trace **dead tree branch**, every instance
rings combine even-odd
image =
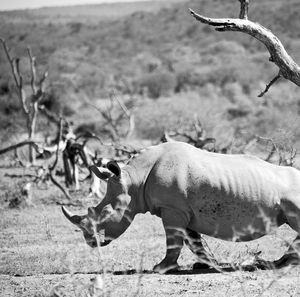
[[[123,137],[127,138],[131,136],[134,131],[135,127],[135,120],[134,115],[118,97],[111,93],[110,98],[110,104],[104,108],[101,108],[92,104],[88,104],[96,109],[101,115],[105,121],[111,137],[114,142],[119,141]],[[126,117],[128,122],[128,127],[125,132],[121,129],[119,129],[123,126],[122,123],[123,119],[124,121],[124,117]]]
[[[58,161],[59,151],[59,144],[61,140],[62,134],[63,123],[63,119],[61,118],[60,117],[59,130],[59,135],[57,141],[57,148],[54,162],[53,163],[48,169],[49,169],[49,174],[50,178],[54,185],[58,187],[69,200],[71,200],[72,199],[68,192],[64,189],[64,187],[59,184],[55,179],[52,173],[56,166]]]
[[[286,79],[289,80],[298,86],[300,86],[300,67],[291,57],[287,52],[284,47],[280,40],[269,30],[264,27],[258,23],[253,22],[248,19],[248,11],[249,1],[244,0],[239,0],[241,4],[240,18],[209,18],[196,13],[191,8],[190,11],[191,15],[197,20],[205,24],[215,27],[215,30],[223,32],[226,31],[235,31],[244,33],[249,35],[255,38],[261,42],[265,45],[270,54],[270,61],[276,64],[279,69],[279,74]],[[269,88],[276,81],[278,80],[278,75],[269,85]]]
[[[295,158],[297,154],[297,150],[293,148],[287,149],[283,147],[279,144],[275,142],[272,138],[261,137],[261,136],[256,135],[255,137],[257,141],[261,141],[272,144],[271,145],[271,149],[268,155],[265,159],[265,161],[271,162],[271,160],[275,153],[277,153],[278,157],[278,165],[287,166],[293,166],[294,164]]]
[[[75,141],[77,142],[80,138],[83,138],[84,140],[82,146],[85,147],[85,146],[90,139],[95,139],[99,141],[101,145],[105,145],[104,144],[101,138],[94,133],[93,133],[89,131],[85,131],[84,133],[79,133],[81,134],[76,135]]]
[[[241,6],[239,18],[242,19],[246,19],[247,21],[248,17],[249,1],[250,0],[239,0],[241,4]]]
[[[277,76],[272,79],[268,85],[267,83],[265,90],[261,92],[258,96],[258,97],[262,97],[267,93],[269,89],[277,80],[281,78],[281,73],[279,72]]]
[[[45,116],[52,122],[56,124],[58,127],[60,122],[60,120],[59,122],[58,116],[53,113],[47,109],[44,105],[39,105],[39,111]]]
[[[55,160],[52,165],[52,166],[49,167],[49,170],[52,171],[54,170],[56,166],[58,161],[59,151],[59,144],[61,140],[62,134],[63,124],[63,120],[64,119],[60,118],[59,125],[59,132],[57,142],[57,147],[56,151]]]
[[[8,61],[9,62],[15,83],[16,86],[18,90],[18,96],[20,100],[21,106],[24,113],[28,115],[29,111],[26,104],[26,94],[23,88],[23,78],[20,72],[20,68],[19,65],[20,59],[18,58],[12,58],[10,52],[10,50],[7,45],[5,40],[1,38],[0,37],[0,42],[1,42]]]
[[[135,128],[135,121],[134,114],[132,114],[121,100],[116,96],[113,96],[114,100],[118,103],[121,108],[126,116],[127,116],[129,122],[129,126],[127,131],[125,137],[130,137],[132,134]]]
[[[3,149],[0,149],[0,155],[16,149],[27,145],[33,146],[38,153],[40,150],[39,146],[34,142],[32,141],[24,141],[19,143],[18,143],[14,145],[12,145]]]
[[[194,115],[194,120],[191,126],[190,127],[188,132],[183,131],[179,130],[169,132],[169,135],[167,134],[168,137],[171,136],[179,136],[184,137],[187,141],[189,143],[193,145],[198,148],[204,148],[208,143],[214,144],[216,143],[216,139],[211,137],[206,137],[206,131],[203,127],[201,122],[197,115]],[[163,138],[163,140],[169,141],[168,140],[168,138]]]
[[[27,51],[30,64],[31,78],[30,82],[32,93],[29,97],[27,95],[24,88],[24,83],[20,68],[20,58],[12,58],[10,51],[7,45],[5,40],[0,38],[0,42],[1,42],[8,61],[10,65],[15,84],[17,89],[17,93],[19,98],[21,107],[26,118],[28,137],[28,141],[33,141],[35,136],[36,124],[38,112],[38,106],[40,102],[44,95],[44,84],[46,79],[48,75],[47,71],[44,72],[41,78],[37,84],[36,62],[36,58],[32,54],[30,48],[27,48]],[[29,159],[31,164],[35,164],[35,149],[34,151],[31,145],[29,147]]]
[[[169,142],[176,142],[176,140],[171,137],[170,137],[168,132],[164,131],[164,132],[160,140],[160,142],[164,143]]]

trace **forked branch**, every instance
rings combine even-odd
[[[19,97],[22,109],[25,114],[29,114],[29,111],[26,102],[26,94],[23,85],[23,77],[20,72],[20,68],[19,65],[20,59],[18,58],[12,58],[11,53],[10,55],[10,50],[7,45],[4,39],[0,38],[0,42],[1,42],[8,61],[10,65],[13,76],[18,92],[18,97]]]
[[[248,14],[249,4],[249,0],[239,0],[241,4],[241,6],[239,18],[242,19],[248,19]]]
[[[105,121],[111,137],[113,141],[118,141],[122,137],[129,138],[133,134],[135,127],[135,118],[133,112],[127,108],[123,101],[118,98],[112,93],[110,96],[110,104],[105,108],[101,108],[92,104],[88,104],[96,109],[101,115]],[[128,123],[128,127],[125,132],[121,129],[123,125],[122,120],[123,122],[124,118],[126,118]]]
[[[31,91],[31,95],[27,96],[25,90],[23,77],[20,68],[20,59],[12,57],[10,50],[6,43],[4,39],[0,38],[0,43],[1,43],[8,61],[10,65],[15,84],[22,109],[25,115],[27,124],[28,138],[29,141],[34,141],[38,113],[38,108],[39,104],[45,93],[45,81],[48,75],[47,71],[45,71],[39,81],[37,83],[36,58],[32,54],[30,48],[27,48],[27,51],[30,64],[31,80],[30,79]],[[35,152],[30,144],[29,151],[29,159],[31,164],[35,164]]]
[[[28,145],[31,146],[33,146],[36,151],[39,152],[41,150],[37,144],[33,141],[22,141],[22,142],[12,145],[3,149],[0,149],[0,155],[1,155],[10,151],[15,150],[18,148]]]
[[[43,74],[37,86],[37,82],[36,65],[36,57],[32,55],[31,49],[27,47],[27,51],[30,63],[31,73],[31,81],[32,97],[32,101],[33,103],[37,102],[41,100],[43,96],[45,87],[44,84],[46,79],[48,75],[48,73],[46,70]]]
[[[209,18],[196,13],[191,8],[190,12],[194,18],[202,23],[215,27],[215,30],[223,32],[224,31],[235,31],[247,34],[257,39],[265,45],[270,54],[270,61],[276,64],[279,69],[279,75],[276,76],[268,86],[265,91],[260,94],[262,96],[267,92],[271,85],[275,83],[278,80],[279,76],[289,80],[299,86],[300,86],[300,67],[287,52],[279,39],[269,30],[258,23],[248,20],[248,12],[249,0],[239,0],[241,3],[241,9],[239,18]]]

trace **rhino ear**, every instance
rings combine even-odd
[[[88,168],[99,178],[103,180],[105,180],[111,177],[112,175],[111,171],[107,170],[109,169],[104,168],[100,168],[94,165],[93,165]]]
[[[95,208],[93,207],[88,207],[88,217],[93,218],[96,216]]]
[[[121,175],[121,170],[117,162],[115,161],[111,161],[107,163],[107,168],[114,174],[118,177]]]

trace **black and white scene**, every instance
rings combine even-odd
[[[0,1],[0,297],[159,297],[163,296],[240,297],[300,297],[300,0],[4,0]]]

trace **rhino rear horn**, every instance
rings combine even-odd
[[[77,215],[74,215],[68,210],[63,206],[62,207],[62,211],[68,220],[72,223],[76,225],[80,225],[81,221],[82,221],[82,217]]]

